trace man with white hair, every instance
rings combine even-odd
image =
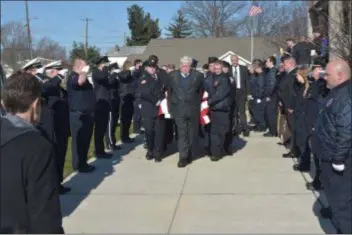
[[[203,74],[191,70],[192,58],[185,56],[180,59],[180,68],[170,73],[170,79],[168,83],[169,97],[171,107],[171,113],[174,118],[178,132],[178,142],[179,158],[178,167],[182,168],[191,163],[193,157],[199,129],[201,96],[203,91]]]
[[[339,59],[330,62],[327,66],[325,78],[328,88],[331,89],[329,94],[326,98],[326,102],[322,111],[320,112],[312,139],[313,152],[317,155],[320,161],[320,165],[322,182],[325,194],[332,211],[332,219],[339,233],[348,234],[352,234],[352,139],[352,93],[351,70],[347,62]]]

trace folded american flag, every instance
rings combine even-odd
[[[207,99],[208,97],[208,93],[204,91],[203,96],[201,101],[200,116],[200,123],[201,125],[205,125],[210,123],[209,112],[209,108]],[[168,119],[171,119],[172,117],[169,111],[167,98],[167,94],[166,92],[166,97],[163,99],[159,105],[158,116],[163,115]]]

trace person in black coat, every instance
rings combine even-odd
[[[67,88],[69,108],[70,112],[70,126],[72,138],[72,161],[73,169],[83,173],[88,173],[94,171],[95,167],[87,163],[88,155],[94,124],[94,115],[96,100],[92,84],[89,81],[87,77],[87,62],[81,59],[75,59],[73,69],[67,80],[66,88]]]
[[[222,63],[219,61],[214,63],[214,68],[215,72],[211,78],[209,82],[209,87],[207,87],[208,95],[208,103],[210,110],[210,118],[212,123],[211,128],[211,155],[210,157],[212,161],[217,161],[221,159],[225,152],[224,145],[225,147],[225,140],[227,135],[230,130],[230,114],[232,106],[231,82],[228,76],[223,73],[222,68]]]
[[[108,84],[110,108],[109,114],[108,125],[106,129],[105,136],[106,146],[109,151],[119,150],[123,147],[119,146],[116,146],[116,130],[119,118],[120,110],[120,101],[119,88],[120,84],[118,74],[119,70],[118,63],[114,63],[109,66],[109,77]]]
[[[309,85],[308,78],[308,68],[302,68],[297,71],[296,78],[294,85],[296,96],[295,101],[294,118],[295,125],[294,134],[294,140],[295,148],[297,149],[297,153],[299,157],[299,164],[293,166],[293,170],[304,172],[308,172],[310,168],[310,152],[308,146],[308,139],[310,132],[307,128],[305,119],[307,118],[306,111],[307,98]]]
[[[232,101],[231,108],[229,114],[230,125],[229,126],[229,130],[226,135],[225,139],[224,148],[225,152],[229,155],[232,155],[232,148],[231,150],[232,144],[232,140],[233,136],[235,133],[236,119],[237,115],[235,113],[235,109],[236,89],[236,84],[230,72],[231,68],[231,66],[228,62],[224,61],[222,61],[223,71],[224,75],[227,76],[228,80],[230,81],[231,87],[231,91]]]
[[[94,61],[94,63],[97,67],[93,69],[92,73],[92,77],[96,99],[96,102],[94,116],[95,121],[94,136],[95,150],[95,154],[97,158],[111,158],[112,154],[105,153],[104,138],[105,134],[108,127],[109,117],[111,110],[110,83],[113,78],[109,78],[109,71],[112,69],[107,65],[109,61],[107,56],[103,56]]]
[[[38,130],[35,126],[39,121],[41,108],[40,100],[42,85],[35,79],[33,75],[19,72],[14,74],[6,80],[4,89],[2,91],[2,102],[7,112],[5,116],[1,117],[0,122],[1,135],[0,142],[1,161],[0,168],[1,175],[0,192],[0,234],[59,234],[64,233],[62,226],[62,217],[60,207],[58,177],[55,164],[55,151],[54,147]]]
[[[186,56],[181,58],[180,63],[180,70],[176,70],[170,73],[170,79],[168,84],[168,88],[170,96],[170,107],[171,114],[174,118],[177,127],[178,139],[178,148],[180,156],[179,157],[178,167],[184,167],[191,163],[196,150],[198,137],[199,133],[200,111],[201,97],[203,93],[203,82],[204,78],[202,74],[191,70],[192,59]]]
[[[329,90],[326,86],[326,82],[323,77],[322,74],[324,70],[325,66],[324,59],[316,59],[313,65],[312,70],[312,74],[309,88],[307,97],[306,112],[306,126],[310,133],[310,137],[314,133],[315,127],[316,122],[319,114],[323,107],[325,99],[329,92]],[[320,165],[318,157],[316,154],[313,154],[313,157],[315,165],[315,172],[313,181],[306,184],[307,189],[312,190],[318,190],[322,189],[320,174]]]
[[[134,103],[133,122],[133,132],[136,134],[143,134],[142,125],[142,117],[140,111],[139,104],[140,106],[140,93],[139,95],[138,90],[140,83],[140,79],[143,71],[142,65],[142,61],[138,59],[137,58],[134,62],[134,69],[132,73],[132,75],[135,79],[134,81],[135,99]]]
[[[68,140],[70,135],[69,110],[68,106],[67,93],[61,86],[62,78],[58,71],[63,70],[63,66],[61,61],[56,61],[45,66],[45,71],[50,80],[56,84],[56,87],[52,87],[50,92],[48,95],[48,102],[49,106],[52,111],[53,115],[53,122],[55,138],[55,149],[57,164],[58,177],[60,185],[60,193],[64,194],[65,193],[70,191],[70,188],[65,187],[61,184],[63,180],[64,166],[68,144]]]
[[[276,68],[276,59],[274,56],[270,56],[266,61],[266,67],[268,70],[265,75],[264,84],[265,114],[266,126],[270,127],[268,132],[263,134],[263,136],[270,137],[278,136],[277,135],[278,103],[277,98],[276,87],[277,75],[278,71]]]
[[[283,155],[284,158],[293,157],[298,157],[296,146],[294,142],[295,138],[294,137],[294,114],[296,94],[295,91],[294,86],[296,79],[296,74],[297,70],[296,63],[294,58],[289,56],[283,57],[283,62],[285,71],[285,75],[282,79],[278,88],[278,96],[285,114],[287,115],[287,121],[288,127],[292,133],[289,153]]]
[[[140,102],[142,116],[145,129],[147,152],[146,156],[147,160],[155,159],[156,162],[160,162],[162,160],[162,156],[164,149],[164,134],[165,124],[163,115],[158,115],[159,107],[160,103],[165,97],[165,88],[161,80],[156,73],[156,60],[148,60],[145,64],[145,70],[142,75],[139,88],[141,103]]]
[[[135,94],[135,83],[136,77],[132,73],[131,69],[133,64],[128,60],[124,62],[122,71],[118,73],[120,84],[120,98],[121,102],[120,107],[120,136],[122,143],[131,143],[135,140],[129,136],[129,132],[132,122],[134,108]]]
[[[352,94],[351,69],[346,61],[338,59],[330,62],[327,66],[324,78],[330,91],[323,108],[318,117],[314,133],[312,139],[312,150],[318,157],[320,161],[321,173],[322,182],[327,201],[331,208],[332,214],[332,220],[337,229],[337,233],[348,234],[352,234],[352,185],[351,181],[352,177]]]
[[[251,81],[251,85],[252,111],[253,117],[255,124],[254,131],[262,132],[266,130],[265,115],[264,91],[264,82],[265,76],[264,71],[264,67],[263,63],[259,60],[258,60],[254,62],[253,67],[255,73],[254,76]]]

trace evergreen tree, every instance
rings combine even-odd
[[[170,32],[166,34],[168,37],[175,38],[185,38],[191,35],[192,33],[192,31],[190,25],[188,21],[184,15],[181,10],[178,10],[177,15],[175,18],[166,29],[166,30]]]
[[[145,14],[143,8],[135,4],[127,9],[128,15],[128,21],[129,21],[128,25],[131,32],[131,36],[127,38],[127,46],[143,46],[148,44],[150,40],[156,38],[160,37],[161,33],[159,26],[159,19],[152,20],[150,13]]]
[[[74,61],[74,59],[79,58],[87,59],[88,62],[95,58],[99,57],[100,55],[100,50],[95,46],[88,46],[88,58],[85,58],[85,48],[83,43],[81,43],[73,42],[72,50],[70,52],[70,57],[71,61]]]

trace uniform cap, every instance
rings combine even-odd
[[[154,59],[148,59],[150,60],[146,60],[144,63],[144,66],[147,67],[157,67],[157,61]]]
[[[48,64],[43,67],[46,69],[53,69],[62,70],[63,68],[62,61],[60,60],[56,61],[55,61]]]
[[[37,69],[42,67],[41,61],[37,58],[34,59],[25,64],[22,68],[24,70],[35,69],[33,68]]]
[[[107,56],[101,56],[103,57],[99,57],[93,60],[92,62],[96,65],[98,65],[104,63],[108,63],[110,62]]]
[[[198,61],[196,59],[192,59],[192,63],[191,66],[192,68],[196,68],[198,65]]]

